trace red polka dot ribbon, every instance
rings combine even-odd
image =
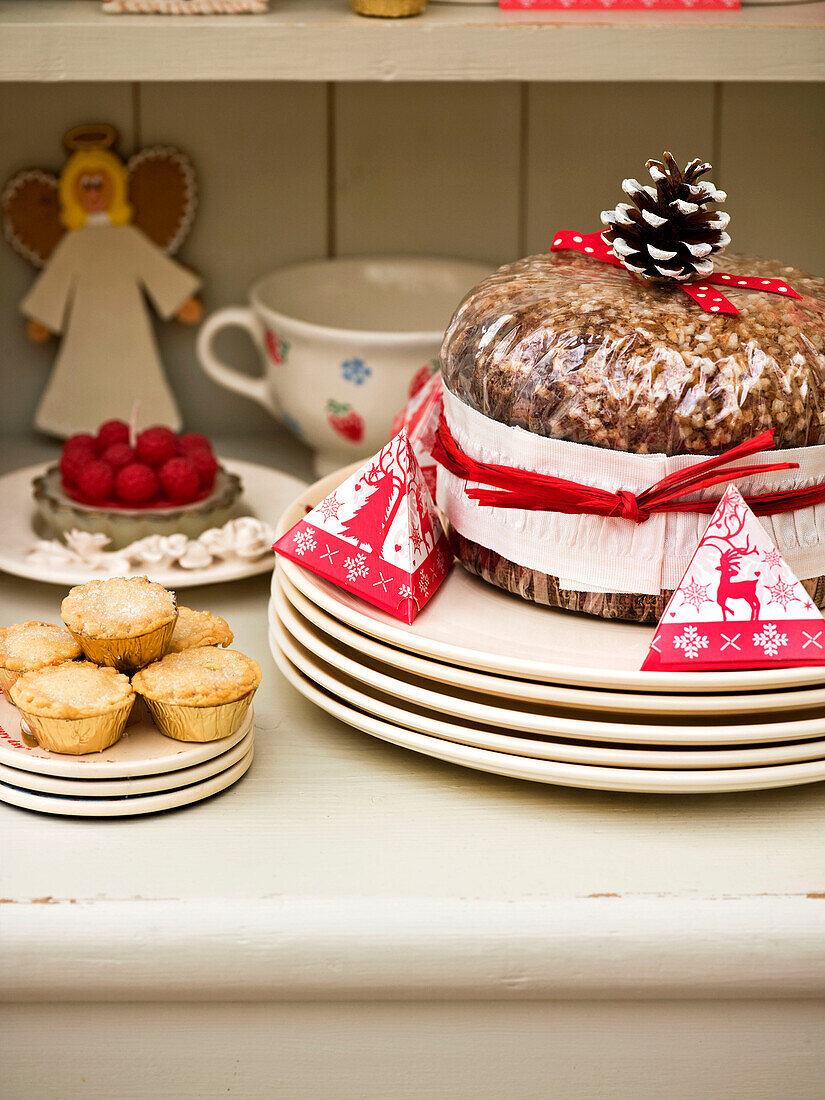
[[[739,310],[721,293],[714,288],[718,286],[734,287],[767,292],[798,299],[802,296],[782,280],[718,273],[696,282],[675,284],[706,312],[739,315]],[[612,249],[603,239],[600,231],[589,234],[581,234],[574,231],[558,231],[554,237],[550,251],[571,250],[620,268],[624,266]]]

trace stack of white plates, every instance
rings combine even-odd
[[[652,628],[591,618],[536,606],[491,587],[457,567],[410,627],[283,558],[273,578],[269,615],[271,651],[281,671],[300,692],[341,721],[376,737],[449,762],[508,776],[579,787],[640,792],[709,793],[787,786],[825,780],[825,692],[822,669],[808,668],[706,673],[650,673],[638,671],[652,639]],[[344,479],[344,470],[310,487],[282,517],[279,533],[290,527]]]
[[[254,716],[251,707],[238,730],[229,737],[209,743],[186,743],[167,738],[158,731],[148,716],[132,724],[117,743],[101,753],[75,756],[53,753],[39,747],[21,725],[20,713],[0,692],[0,802],[45,813],[85,817],[117,817],[151,813],[197,802],[229,787],[243,776],[252,763],[254,752]]]

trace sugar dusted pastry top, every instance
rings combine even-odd
[[[209,611],[195,611],[189,608],[179,606],[177,619],[169,646],[169,652],[180,652],[188,649],[209,646],[229,646],[235,637],[224,618],[213,616]]]
[[[79,658],[82,653],[79,645],[64,626],[35,621],[27,621],[7,627],[0,627],[0,665],[11,671],[20,672],[59,664]]]
[[[174,595],[157,583],[149,581],[146,577],[114,577],[103,580],[94,580],[71,589],[62,604],[61,615],[66,626],[73,632],[96,638],[128,638],[147,633],[168,623],[176,617],[176,605]]]
[[[69,719],[87,717],[108,713],[123,706],[135,697],[128,677],[109,667],[100,667],[88,662],[69,661],[63,664],[23,673],[9,691],[12,702],[22,710],[44,717]]]
[[[212,706],[234,701],[241,698],[257,688],[261,680],[261,670],[256,662],[237,651],[212,646],[188,649],[178,653],[171,653],[140,671],[133,677],[132,684],[137,692],[159,702],[192,706]]]

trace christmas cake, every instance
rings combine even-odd
[[[565,478],[612,491],[637,493],[673,471],[773,430],[773,445],[801,468],[747,479],[739,488],[774,492],[825,481],[825,282],[781,263],[725,254],[723,264],[713,262],[728,243],[726,215],[714,208],[726,195],[701,178],[711,166],[694,160],[682,172],[667,153],[662,161],[648,161],[653,186],[626,179],[622,187],[631,201],[602,214],[604,263],[582,235],[552,238],[558,249],[504,266],[473,289],[452,318],[442,347],[445,422],[458,444],[474,460]],[[534,601],[613,618],[653,621],[659,619],[708,518],[689,513],[658,515],[637,526],[626,518],[483,506],[467,498],[467,480],[439,470],[439,502],[448,519],[453,550],[467,568],[499,586]],[[762,519],[819,606],[825,602],[825,515],[821,505]]]

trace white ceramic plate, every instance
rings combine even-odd
[[[282,674],[302,695],[345,724],[385,741],[443,761],[502,776],[579,788],[654,794],[695,794],[724,793],[792,786],[825,780],[825,760],[783,765],[715,770],[680,770],[670,771],[594,766],[536,759],[483,749],[443,740],[407,729],[379,719],[352,707],[323,691],[297,669],[280,651],[275,638],[271,636],[270,642],[274,658]]]
[[[33,478],[44,472],[51,463],[21,469],[0,478],[0,499],[3,511],[3,523],[0,527],[0,570],[20,577],[66,586],[85,583],[99,575],[99,571],[81,566],[50,567],[29,562],[27,558],[35,539],[53,537],[41,529],[31,490]],[[238,514],[250,514],[274,526],[284,507],[304,486],[299,479],[257,464],[221,459],[223,465],[241,478],[244,490]],[[202,569],[190,570],[176,566],[156,570],[142,565],[135,572],[174,589],[225,582],[272,571],[275,555],[268,554],[252,562],[236,560],[215,563]]]
[[[152,813],[190,804],[209,797],[227,788],[239,780],[251,765],[254,755],[254,746],[234,765],[207,780],[184,787],[159,793],[121,798],[78,798],[37,793],[12,786],[6,783],[0,783],[0,801],[25,809],[51,814],[80,817],[112,818]]]
[[[116,780],[140,776],[157,775],[194,766],[215,758],[236,745],[252,728],[255,713],[251,707],[238,730],[229,737],[206,743],[182,742],[163,736],[148,717],[128,727],[120,740],[104,752],[77,756],[54,753],[42,748],[30,737],[22,734],[19,712],[0,691],[0,764],[20,770],[78,780],[94,779]]]
[[[565,739],[563,731],[532,736],[501,729],[492,729],[432,712],[413,704],[399,706],[392,698],[375,689],[365,690],[296,642],[278,621],[271,628],[270,639],[299,671],[329,694],[367,713],[413,731],[479,748],[535,758],[612,767],[634,767],[666,770],[741,767],[825,758],[825,740],[757,746],[718,747],[714,744],[686,749],[680,741],[676,747],[631,741],[633,727],[629,727],[627,743],[602,741],[595,737],[590,743]]]
[[[212,759],[201,764],[163,774],[116,780],[103,780],[87,779],[73,780],[25,771],[0,764],[0,782],[34,792],[84,798],[111,798],[150,794],[185,787],[212,777],[226,770],[245,756],[253,746],[255,737],[254,728],[250,730],[233,748]]]
[[[359,633],[331,616],[303,596],[289,581],[278,565],[272,581],[272,594],[281,591],[300,619],[313,626],[329,643],[342,645],[347,656],[364,655],[390,667],[435,682],[502,699],[579,710],[601,710],[610,714],[729,715],[805,710],[825,706],[825,687],[815,687],[794,691],[709,695],[694,695],[623,693],[526,681],[470,670],[406,652]]]
[[[403,650],[468,668],[542,682],[659,693],[735,692],[772,690],[797,686],[820,685],[825,681],[825,668],[814,667],[722,672],[672,673],[640,671],[655,628],[615,621],[539,606],[490,585],[459,567],[454,568],[435,595],[410,626],[403,623],[282,557],[279,561],[288,579],[306,598],[352,628]],[[348,467],[312,485],[288,508],[278,525],[279,534],[292,526],[336,487],[357,467]]]
[[[808,739],[825,736],[825,714],[807,712],[795,721],[784,721],[782,712],[759,716],[761,721],[721,725],[711,716],[681,716],[675,713],[667,725],[657,725],[652,718],[631,715],[629,721],[614,721],[614,715],[594,709],[587,715],[576,714],[572,717],[562,710],[506,701],[504,706],[492,706],[484,699],[458,689],[450,693],[438,692],[417,678],[355,654],[351,657],[326,642],[310,625],[302,622],[280,592],[273,597],[274,617],[307,652],[318,658],[345,682],[366,684],[370,692],[401,700],[404,707],[412,706],[442,716],[513,731],[513,735],[557,736],[579,740],[650,744],[662,747],[690,744],[714,745],[747,744]]]

